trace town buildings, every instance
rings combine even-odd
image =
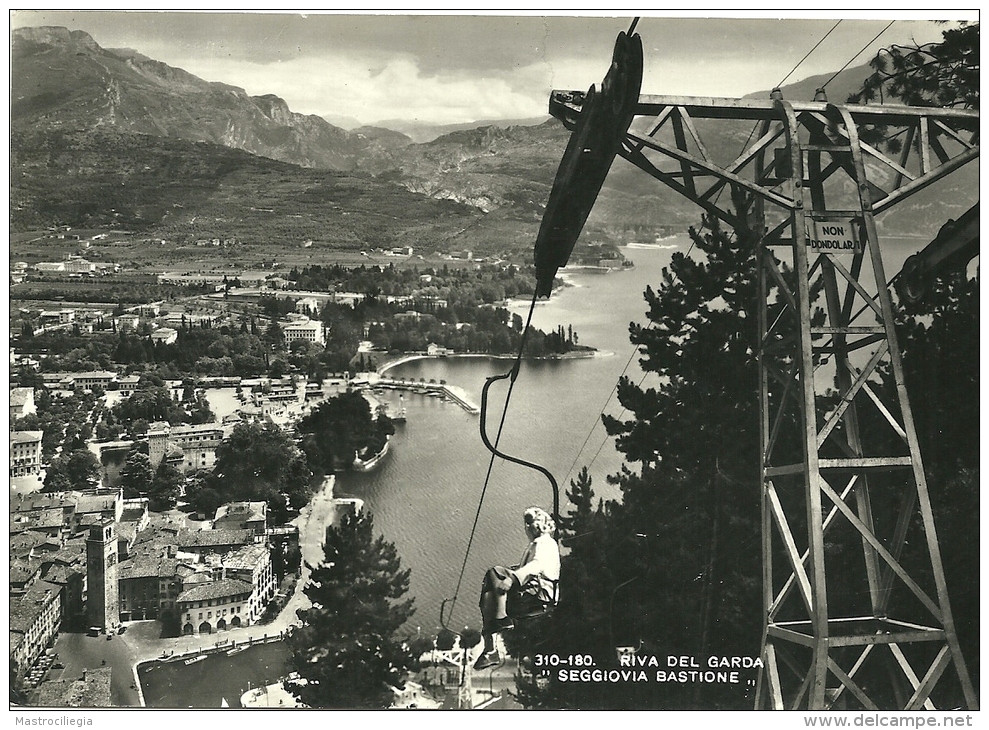
[[[267,527],[267,503],[263,501],[249,501],[247,502],[234,502],[223,505],[217,508],[213,522],[213,529],[216,530],[228,528],[233,529],[245,529],[256,535],[263,535]]]
[[[238,503],[218,511],[218,529],[191,530],[169,517],[149,513],[146,498],[124,499],[122,490],[97,490],[86,492],[12,494],[10,500],[10,554],[11,634],[10,659],[19,677],[26,675],[39,662],[63,625],[94,626],[109,631],[125,621],[157,619],[176,632],[207,633],[258,623],[278,588],[267,530],[267,505],[262,502]]]
[[[100,707],[111,707],[111,679],[112,669],[108,667],[100,667],[83,671],[81,678],[75,679],[62,679],[44,683],[40,686],[37,704],[42,707],[87,708]]]
[[[60,596],[61,588],[54,584],[38,579],[28,586],[22,594],[10,597],[10,663],[15,673],[21,674],[37,661],[47,647],[52,644],[60,626],[62,617]]]
[[[224,554],[207,558],[207,564],[218,567],[220,576],[225,579],[238,579],[250,585],[251,591],[247,600],[246,617],[241,617],[245,625],[257,623],[261,618],[269,601],[273,598],[277,589],[277,582],[273,570],[270,550],[266,544],[257,543],[238,547]]]
[[[116,319],[118,330],[125,333],[129,332],[136,331],[140,323],[140,317],[136,314],[123,314]]]
[[[251,584],[239,579],[232,578],[215,581],[194,586],[177,597],[178,612],[181,618],[183,634],[209,634],[229,628],[235,628],[246,624],[250,608],[250,599],[253,589]]]
[[[215,423],[172,426],[164,422],[154,422],[148,430],[149,459],[153,468],[157,468],[163,459],[167,459],[183,472],[212,468],[216,460],[216,449],[222,443],[225,433],[222,425]]]
[[[163,327],[154,330],[150,336],[153,343],[166,345],[173,344],[177,341],[178,335],[178,330],[170,327]]]
[[[9,468],[11,478],[39,473],[41,462],[41,446],[43,435],[43,431],[10,431],[10,445]]]
[[[34,388],[30,387],[17,387],[10,389],[10,422],[12,423],[21,418],[36,413],[36,408],[34,395]]]
[[[282,329],[283,336],[287,345],[297,340],[301,340],[310,343],[325,345],[325,339],[324,326],[321,321],[311,320],[303,315],[290,315],[299,318],[285,325]]]

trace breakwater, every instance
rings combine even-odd
[[[401,390],[436,397],[442,397],[454,403],[470,414],[480,414],[480,408],[470,397],[463,388],[445,383],[425,382],[390,378],[374,373],[370,373],[352,380],[351,384],[356,387],[367,387],[379,389]]]

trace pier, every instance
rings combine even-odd
[[[352,386],[358,388],[365,387],[398,390],[428,395],[435,394],[451,401],[469,413],[476,415],[480,413],[480,407],[472,401],[466,392],[460,387],[442,383],[428,383],[405,380],[392,379],[375,373],[364,373],[350,381]]]

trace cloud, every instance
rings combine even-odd
[[[253,95],[273,93],[284,98],[294,112],[326,116],[349,116],[369,124],[384,118],[414,118],[424,122],[442,124],[472,121],[477,119],[537,116],[546,112],[548,89],[547,83],[538,81],[547,74],[527,69],[516,72],[478,75],[455,71],[433,74],[425,73],[411,56],[398,54],[390,58],[336,54],[327,54],[266,64],[250,63],[223,57],[172,59],[171,63],[209,81],[219,81],[241,87]]]

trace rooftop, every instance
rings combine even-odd
[[[10,440],[12,444],[23,443],[40,442],[43,436],[43,431],[10,431]]]
[[[119,579],[129,579],[155,577],[162,578],[172,577],[176,574],[179,560],[152,554],[138,554],[119,563],[118,570]]]
[[[75,576],[82,578],[85,574],[85,570],[81,567],[77,569],[66,565],[56,564],[48,567],[43,574],[43,579],[49,583],[61,585],[66,585]]]
[[[13,586],[20,586],[24,584],[41,569],[41,563],[40,559],[23,557],[10,560],[9,569],[9,583]]]
[[[11,512],[26,512],[45,509],[56,508],[60,509],[73,505],[73,498],[68,493],[49,493],[35,492],[30,494],[18,493],[16,500],[12,494],[10,500]]]
[[[227,519],[243,522],[262,521],[266,519],[266,510],[267,504],[263,501],[256,502],[234,502],[222,505],[215,512],[214,523]]]
[[[9,548],[12,556],[19,552],[29,551],[35,548],[50,542],[58,546],[58,542],[53,540],[49,535],[39,531],[29,530],[25,530],[9,538]]]
[[[50,602],[57,599],[61,590],[61,586],[38,579],[27,591],[23,596],[10,597],[10,615],[9,628],[14,631],[27,632]]]
[[[41,683],[36,704],[43,707],[69,707],[74,708],[111,707],[110,690],[112,669],[108,667],[85,670],[84,676],[76,680],[62,679]]]
[[[117,494],[80,494],[75,501],[75,509],[77,514],[94,513],[100,513],[108,511],[115,510],[115,505]]]
[[[102,379],[111,380],[116,377],[116,373],[108,371],[89,371],[87,372],[77,372],[67,374],[74,379]]]
[[[12,513],[9,522],[9,532],[13,534],[31,530],[48,530],[61,529],[64,522],[62,508],[50,508],[48,509],[34,510],[30,512],[22,512]]]
[[[66,542],[58,551],[45,555],[45,563],[49,562],[66,565],[74,565],[78,564],[85,567],[86,553],[85,539],[74,539]]]
[[[23,406],[29,398],[33,398],[34,392],[34,388],[22,387],[18,387],[10,389],[10,406]]]
[[[234,569],[254,569],[268,554],[268,549],[266,545],[258,544],[250,544],[235,549],[224,555],[221,562],[224,567]]]
[[[211,547],[241,545],[249,544],[253,540],[250,531],[242,529],[194,530],[184,529],[177,534],[177,544],[182,547]]]
[[[122,513],[120,520],[122,522],[139,522],[147,512],[147,509],[143,507],[132,507],[130,508],[125,508]]]
[[[207,423],[203,424],[190,425],[186,424],[171,427],[171,435],[176,436],[198,433],[207,433],[217,431],[223,432],[222,424],[218,423]]]
[[[224,579],[197,585],[181,593],[176,600],[177,603],[215,599],[243,595],[250,595],[253,589],[252,584],[236,579]]]

